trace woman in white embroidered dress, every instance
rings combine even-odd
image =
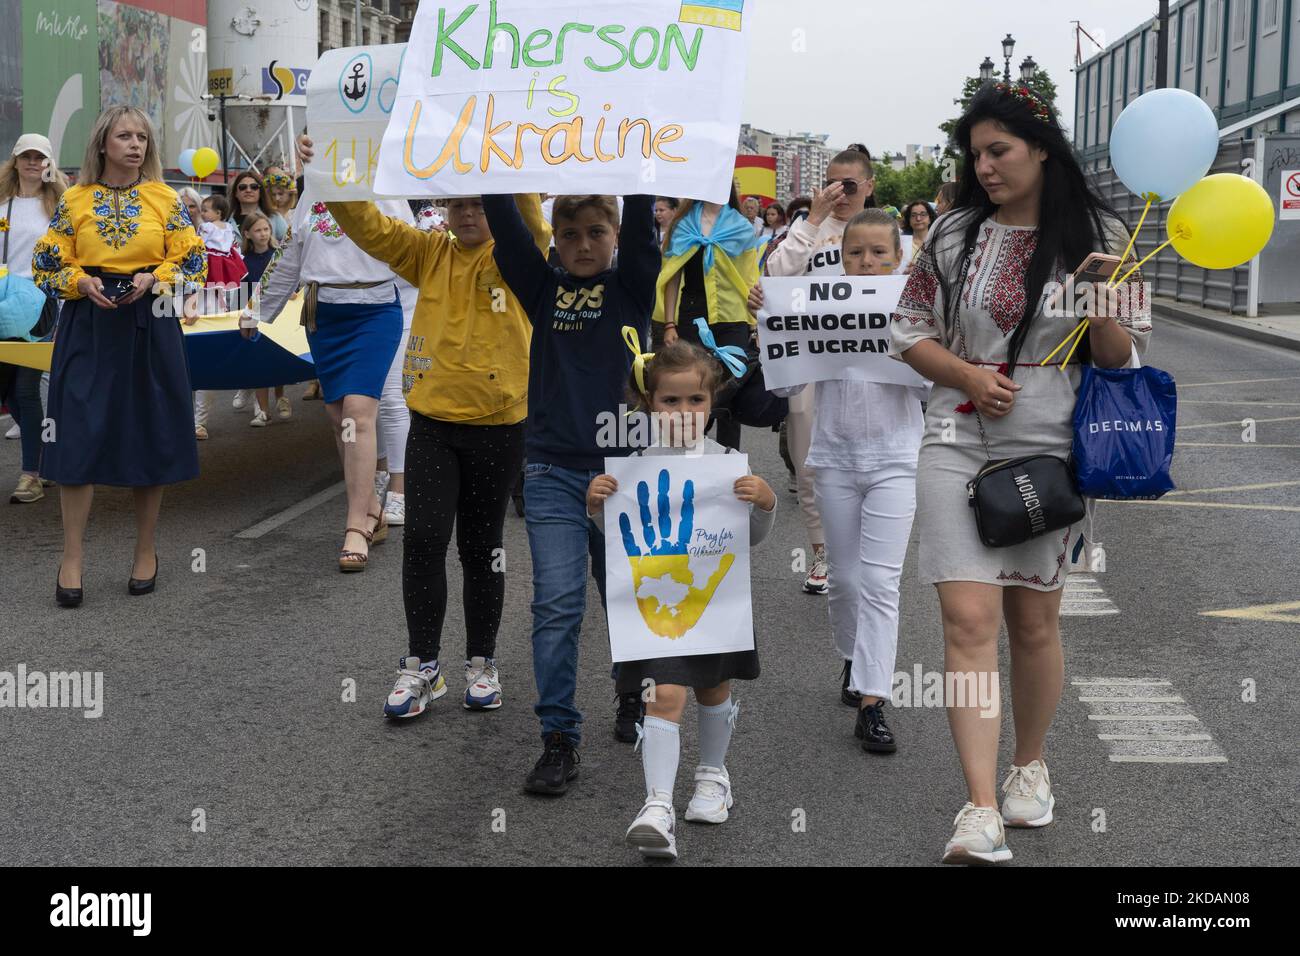
[[[1129,239],[1119,218],[1091,191],[1051,108],[1025,87],[995,84],[980,90],[955,131],[966,169],[954,208],[937,222],[910,276],[892,324],[893,352],[934,383],[918,465],[917,505],[921,578],[937,586],[943,616],[946,672],[997,674],[999,625],[1006,620],[1010,641],[1016,749],[999,812],[995,790],[1000,721],[976,701],[945,702],[970,797],[955,821],[956,830],[945,850],[945,863],[992,863],[1010,859],[1003,825],[1033,827],[1051,823],[1054,800],[1042,750],[1062,690],[1064,671],[1058,619],[1061,595],[1076,526],[1041,535],[1019,546],[994,549],[982,545],[965,486],[987,461],[1033,454],[1070,455],[1079,355],[1100,367],[1122,367],[1144,350],[1151,330],[1150,309],[1137,274],[1129,279],[1115,315],[1091,315],[1081,350],[1067,368],[1039,365],[1078,322],[1072,309],[1050,311],[1045,307],[1056,286],[1092,252],[1122,253]]]

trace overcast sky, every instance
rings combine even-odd
[[[942,140],[937,125],[958,113],[953,102],[967,76],[976,74],[985,56],[993,57],[1000,75],[1003,67],[1001,40],[1009,32],[1017,39],[1011,74],[1018,79],[1020,62],[1030,54],[1058,84],[1058,105],[1064,124],[1071,125],[1074,103],[1075,18],[1097,39],[1115,41],[1156,13],[1155,0],[844,0],[748,0],[750,51],[743,121],[774,132],[829,133],[832,147],[860,140],[873,150],[902,151],[909,142],[932,146]],[[806,39],[806,53],[793,51],[799,29]],[[1085,59],[1096,49],[1085,42]]]

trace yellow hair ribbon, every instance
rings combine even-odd
[[[641,351],[641,344],[636,327],[624,326],[622,332],[624,340],[634,357],[633,364],[633,371],[638,390],[642,395],[648,397],[646,390],[644,376],[646,363],[654,357],[654,353],[645,353]]]

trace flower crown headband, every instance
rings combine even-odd
[[[267,189],[278,188],[292,189],[294,182],[287,174],[274,172],[265,175],[262,181],[262,185]]]
[[[1029,88],[1024,85],[1011,85],[1000,82],[995,84],[994,88],[1005,95],[1011,96],[1029,106],[1035,117],[1043,123],[1050,125],[1052,121],[1052,115],[1050,107]]]

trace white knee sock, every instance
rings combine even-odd
[[[655,791],[668,795],[671,800],[678,768],[680,751],[680,725],[667,720],[647,715],[643,720],[641,746],[648,799]]]
[[[730,696],[723,703],[712,706],[698,705],[698,713],[700,744],[700,765],[723,769],[738,708]]]

